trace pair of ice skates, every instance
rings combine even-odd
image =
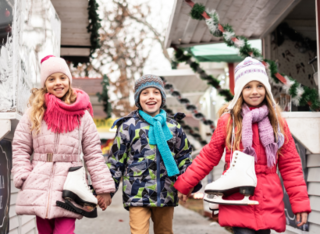
[[[93,194],[90,187],[87,185],[85,168],[82,165],[77,167],[70,167],[68,173],[65,183],[63,188],[62,197],[65,201],[65,203],[60,201],[56,201],[56,205],[62,208],[67,210],[84,216],[88,218],[93,218],[97,217],[97,198]],[[77,206],[72,203],[73,201]]]
[[[209,184],[205,188],[205,195],[204,200],[210,203],[208,207],[212,210],[218,210],[219,204],[228,205],[257,205],[260,203],[257,201],[249,200],[249,197],[253,195],[255,188],[257,184],[257,179],[255,171],[255,164],[254,157],[239,151],[234,151],[232,159],[229,169],[217,180]],[[239,191],[245,197],[241,200],[224,200],[223,197],[225,195],[230,195]]]

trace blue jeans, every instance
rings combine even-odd
[[[260,230],[256,231],[252,229],[244,228],[233,227],[234,234],[270,234],[270,229],[262,230]]]

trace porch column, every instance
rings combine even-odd
[[[229,77],[229,85],[230,91],[234,96],[234,88],[235,84],[234,75],[234,63],[228,63]],[[319,1],[320,1],[320,0],[317,0]]]

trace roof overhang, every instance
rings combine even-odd
[[[52,3],[61,21],[61,47],[60,56],[72,61],[89,62],[89,58],[91,45],[90,38],[91,34],[87,32],[87,27],[89,23],[88,16],[88,0],[51,0]]]
[[[249,0],[245,1],[221,0],[194,0],[195,3],[202,3],[208,10],[216,9],[219,15],[221,24],[227,24],[232,25],[236,35],[247,37],[249,39],[255,39],[262,38],[274,30],[277,26],[301,0],[271,0],[253,1]],[[221,42],[223,38],[214,37],[209,31],[204,20],[200,21],[192,19],[189,15],[191,8],[184,0],[175,0],[167,31],[165,42],[165,47],[168,48],[173,46],[184,47],[190,47],[195,45],[206,44]]]

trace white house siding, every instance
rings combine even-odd
[[[16,214],[15,209],[16,202],[17,196],[19,190],[14,187],[14,183],[11,179],[11,194],[10,201],[9,218],[10,222],[9,227],[9,234],[35,234],[37,233],[35,216],[21,216]]]
[[[40,59],[49,54],[59,56],[60,52],[61,22],[50,0],[16,0],[10,2],[14,3],[13,11],[12,34],[6,45],[2,45],[0,57],[5,63],[5,72],[3,71],[4,65],[0,66],[0,72],[10,78],[5,82],[0,83],[0,111],[0,119],[7,119],[11,121],[11,133],[5,136],[6,140],[12,141],[14,131],[19,118],[25,111],[31,88],[38,86],[40,75]],[[15,206],[18,192],[11,179],[11,190],[9,214],[9,234],[16,234],[37,233],[36,227],[35,216],[18,216],[15,211]]]
[[[309,216],[309,220],[310,226],[309,233],[315,234],[319,234],[320,232],[320,154],[310,154],[307,156],[308,178],[307,176],[308,188],[308,192],[310,199],[311,207],[312,211]]]

